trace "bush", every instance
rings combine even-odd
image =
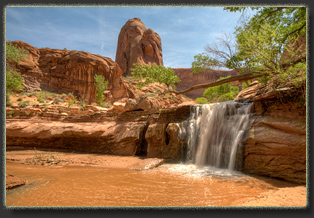
[[[203,95],[208,101],[213,102],[220,102],[232,100],[236,97],[239,92],[239,88],[236,86],[231,86],[231,84],[230,83],[226,83],[221,85],[209,88],[204,91]],[[225,77],[222,77],[216,81],[219,81],[231,77],[229,76]]]
[[[43,103],[44,103],[44,101],[42,97],[38,97],[37,100],[38,102]]]
[[[87,104],[87,99],[85,98],[83,97],[85,96],[79,98],[79,104],[81,108],[84,108]]]
[[[105,79],[102,75],[99,75],[95,74],[94,77],[95,82],[94,83],[96,90],[96,102],[99,104],[103,103],[105,99],[104,94],[104,92],[107,88],[109,81]]]
[[[28,51],[22,48],[19,48],[15,46],[10,42],[6,44],[6,57],[7,61],[6,66],[6,93],[9,93],[17,90],[25,88],[22,86],[23,82],[23,79],[20,73],[13,70],[9,62],[12,61],[17,63],[25,58],[28,53]]]
[[[63,103],[63,100],[62,100],[58,98],[57,98],[53,100],[53,103]]]
[[[110,106],[110,104],[105,103],[107,102],[103,102],[99,104],[99,106],[105,108],[109,108]]]
[[[9,101],[7,101],[6,104],[6,106],[11,107],[12,105],[13,104]]]
[[[6,72],[6,92],[9,93],[10,93],[17,90],[25,88],[21,85],[23,84],[23,79],[20,73],[12,70],[13,69],[7,69]]]
[[[22,97],[20,97],[16,100],[18,101],[22,101]]]
[[[170,68],[166,68],[162,66],[157,65],[153,63],[149,66],[144,64],[135,63],[133,68],[131,68],[131,72],[132,76],[136,79],[140,79],[140,80],[137,86],[140,88],[150,83],[157,82],[161,84],[165,83],[170,91],[170,87],[174,88],[175,89],[176,88],[174,84],[181,81],[180,80],[176,74],[175,76],[174,70]]]
[[[207,98],[203,97],[199,97],[201,98],[197,98],[195,99],[198,103],[203,104],[207,104],[208,102]]]
[[[22,102],[21,102],[17,105],[20,107],[25,108],[25,107],[30,105],[30,102],[28,101],[24,101]]]
[[[74,103],[75,105],[75,103],[77,100],[75,96],[74,97],[73,93],[69,93],[68,96],[69,98],[68,103],[68,107],[71,107]]]

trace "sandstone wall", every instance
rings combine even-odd
[[[115,155],[155,157],[163,158],[170,162],[175,162],[179,160],[181,156],[180,152],[181,150],[174,133],[177,131],[175,125],[171,124],[185,120],[189,115],[189,106],[181,106],[181,107],[163,110],[163,112],[150,113],[146,111],[136,111],[120,112],[112,110],[100,111],[92,113],[84,114],[67,115],[56,113],[36,111],[32,111],[32,120],[29,115],[26,115],[21,111],[17,113],[19,118],[16,116],[12,118],[7,111],[6,132],[6,146],[21,146],[43,148],[61,148],[73,151],[77,151],[108,154]]]
[[[306,108],[302,107],[298,99],[300,92],[287,84],[282,88],[273,89],[266,84],[260,84],[253,82],[248,88],[240,92],[236,99],[247,98],[252,98],[254,101],[253,107],[254,113],[254,119],[248,136],[248,140],[244,143],[243,162],[243,166],[242,171],[250,173],[278,178],[302,184],[306,184],[306,152],[307,148],[306,135]],[[292,97],[298,100],[295,101],[290,100]]]
[[[306,123],[305,110],[301,108],[294,108],[297,106],[292,103],[279,103],[275,101],[267,100],[254,102],[254,106],[255,112],[260,115],[254,117],[255,120],[251,127],[247,140],[244,146],[244,154],[243,167],[242,171],[250,173],[278,178],[298,183],[305,184],[306,182],[306,152],[307,148],[306,141]]]
[[[214,82],[221,77],[231,76],[235,76],[239,74],[234,70],[221,70],[207,69],[202,72],[198,74],[193,73],[192,69],[190,68],[173,68],[174,71],[181,81],[179,81],[181,82],[176,84],[177,90],[178,91],[180,91],[185,90],[191,87],[196,85]],[[198,89],[185,94],[188,97],[194,99],[199,97],[203,97],[203,94],[206,89]]]

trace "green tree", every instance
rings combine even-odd
[[[247,18],[242,21],[240,26],[235,29],[235,48],[231,50],[233,43],[224,37],[224,43],[219,43],[225,47],[209,46],[210,50],[207,49],[203,56],[208,54],[208,58],[204,58],[196,56],[195,63],[191,66],[203,66],[216,67],[216,63],[212,60],[216,60],[229,69],[239,69],[241,73],[249,73],[253,72],[265,75],[258,80],[265,82],[274,77],[281,81],[291,80],[296,82],[305,81],[306,59],[306,51],[305,47],[306,31],[306,7],[227,7],[223,9],[232,12],[240,12],[244,13],[250,10],[256,10],[255,15],[249,19]],[[214,57],[215,54],[223,55],[220,60]]]
[[[169,91],[171,87],[175,89],[175,83],[180,82],[180,80],[175,74],[173,69],[157,65],[153,63],[152,62],[151,66],[143,64],[137,63],[136,63],[132,69],[131,67],[131,73],[134,78],[140,80],[137,87],[141,88],[146,85],[150,83],[157,82],[161,84],[163,83],[167,85],[168,89]]]
[[[104,91],[106,90],[109,83],[109,81],[105,79],[105,77],[104,76],[95,74],[94,76],[94,80],[95,80],[94,84],[96,88],[96,101],[98,104],[102,104],[103,103],[105,99],[104,95]]]
[[[16,90],[23,89],[24,87],[22,86],[23,82],[23,79],[20,72],[17,72],[13,70],[12,64],[17,63],[17,64],[22,60],[25,58],[28,53],[28,51],[22,48],[17,47],[15,46],[10,42],[6,44],[6,93],[9,94]]]
[[[225,83],[218,86],[211,87],[205,90],[203,94],[204,97],[206,98],[208,102],[220,102],[232,100],[236,97],[239,92],[239,88],[236,86],[231,86],[231,83]],[[220,77],[217,81],[217,82],[222,80],[225,79],[230,78],[230,76],[226,76],[228,77]],[[203,99],[199,99],[203,101],[205,100]]]
[[[234,55],[236,51],[236,47],[234,43],[234,39],[232,35],[227,33],[222,33],[218,38],[217,36],[216,41],[211,44],[206,45],[204,49],[206,53],[199,54],[194,56],[194,60],[192,63],[192,69],[194,73],[198,73],[200,72],[205,68],[215,68],[228,67],[228,62]]]

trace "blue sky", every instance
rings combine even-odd
[[[130,19],[137,17],[141,19],[147,28],[151,28],[160,35],[162,44],[163,58],[164,66],[173,68],[184,67],[191,67],[194,55],[204,52],[204,46],[213,42],[222,32],[233,33],[241,14],[224,11],[222,7],[6,7],[6,40],[14,41],[19,40],[28,43],[37,48],[49,47],[50,48],[86,51],[94,54],[98,54],[115,60],[118,36],[123,25]]]

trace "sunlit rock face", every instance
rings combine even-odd
[[[131,75],[130,70],[133,66],[134,63],[149,64],[154,63],[157,65],[163,65],[161,39],[159,35],[151,29],[147,29],[144,23],[138,18],[134,18],[127,21],[125,25],[122,28],[119,35],[115,62],[116,61],[120,67],[124,75]]]
[[[305,109],[297,108],[295,102],[283,103],[269,99],[259,100],[254,102],[254,109],[257,116],[255,116],[255,121],[252,125],[248,136],[249,136],[244,146],[244,160],[243,171],[256,174],[278,178],[298,183],[305,184],[306,180],[306,122]]]
[[[38,49],[22,41],[11,42],[18,47],[22,47],[29,51],[30,54],[25,59],[14,66],[22,75],[24,79],[24,86],[26,91],[35,91],[42,90],[60,93],[69,93],[71,92],[78,97],[82,97],[88,100],[88,104],[96,101],[96,91],[94,83],[94,75],[96,74],[104,76],[109,82],[108,88],[110,92],[109,95],[112,101],[126,97],[128,97],[128,92],[122,80],[122,72],[118,64],[113,61],[109,58],[82,51],[75,51],[45,48]]]

